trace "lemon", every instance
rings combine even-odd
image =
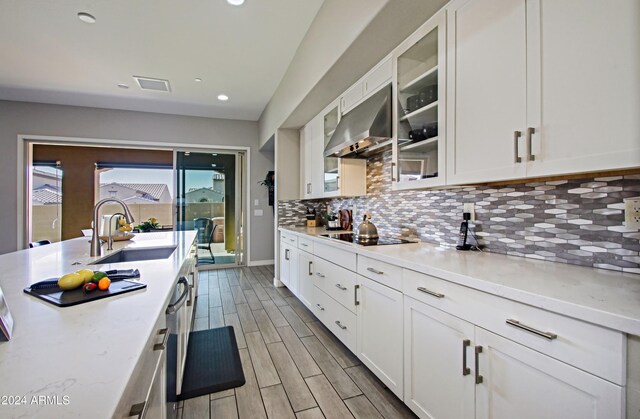
[[[83,277],[83,283],[87,283],[90,282],[93,277],[94,273],[92,270],[88,269],[77,270],[76,273]]]
[[[58,286],[63,290],[72,290],[79,287],[84,284],[84,279],[80,274],[76,273],[72,273],[62,276],[58,281]]]

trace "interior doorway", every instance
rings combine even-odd
[[[245,265],[244,237],[245,225],[244,199],[246,193],[245,156],[244,151],[175,151],[176,187],[176,220],[175,225],[177,230],[198,230],[198,264],[199,268]]]

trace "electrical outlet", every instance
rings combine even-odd
[[[629,229],[640,229],[640,197],[636,197],[632,198],[628,198],[624,199],[625,205],[625,226]]]
[[[464,203],[463,206],[463,212],[467,212],[470,213],[470,221],[475,221],[475,203],[471,202],[472,203]]]

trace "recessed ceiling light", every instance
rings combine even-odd
[[[123,83],[119,83],[118,85],[117,83],[117,87],[124,89],[128,89],[129,87],[128,85]]]
[[[227,95],[221,94],[217,96],[217,99],[221,101],[226,101],[230,98]]]
[[[91,24],[96,22],[96,18],[92,15],[88,13],[84,12],[79,12],[77,15],[79,19],[83,22]]]
[[[200,78],[195,78],[194,81],[196,82],[200,82],[203,80]]]
[[[239,6],[243,4],[245,0],[227,0],[227,1],[230,5]]]

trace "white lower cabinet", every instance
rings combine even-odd
[[[402,399],[403,395],[403,364],[402,360],[403,342],[402,328],[397,326],[402,325],[403,313],[403,302],[402,293],[359,275],[355,298],[357,309],[357,357],[397,396]]]
[[[621,387],[490,332],[476,326],[476,346],[482,348],[482,352],[478,354],[478,371],[483,381],[476,386],[476,418],[481,419],[489,418],[550,419],[623,418],[624,394]]]
[[[518,419],[623,418],[624,395],[622,387],[474,325],[466,321],[421,302],[405,296],[404,339],[405,403],[421,418],[473,418]]]
[[[297,245],[291,243],[287,240],[282,239],[280,243],[280,249],[279,268],[280,272],[279,279],[290,291],[297,295],[298,293],[297,289],[298,285],[298,252]]]
[[[474,356],[471,344],[474,334],[474,325],[409,297],[404,296],[404,401],[420,418],[448,418],[471,419],[475,417],[474,377],[471,371]]]
[[[148,342],[143,353],[125,390],[113,418],[127,418],[133,416],[156,418],[160,419],[165,418],[166,404],[166,361],[165,346],[162,342],[167,332],[165,315],[161,315],[154,328],[155,332]]]
[[[303,251],[299,251],[298,256],[298,291],[297,296],[308,308],[312,309],[314,281],[313,276],[314,276],[313,255]]]

